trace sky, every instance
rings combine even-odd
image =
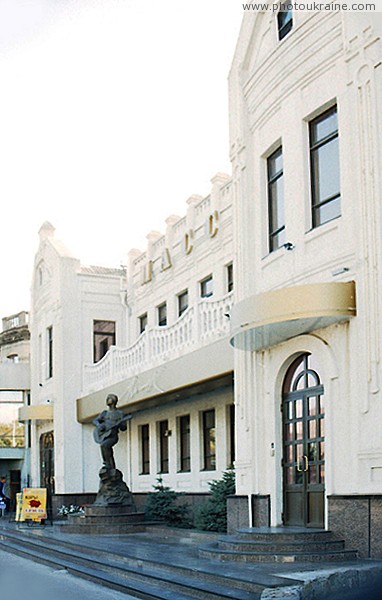
[[[117,267],[125,263],[128,251],[135,247],[145,251],[147,234],[152,230],[165,231],[165,220],[170,214],[185,215],[187,198],[195,193],[205,196],[210,192],[210,181],[216,172],[230,172],[228,132],[228,75],[243,14],[240,0],[4,0],[0,0],[0,195],[1,201],[0,258],[0,318],[29,308],[31,279],[34,256],[38,246],[38,231],[45,220],[56,227],[56,235],[82,263]]]

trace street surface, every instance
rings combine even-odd
[[[24,598],[31,600],[82,600],[94,600],[98,598],[105,600],[128,600],[136,597],[106,588],[97,584],[72,575],[66,571],[49,567],[9,553],[0,549],[0,568],[1,596],[7,600],[20,600]]]

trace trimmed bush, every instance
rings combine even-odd
[[[178,500],[183,494],[174,491],[170,487],[163,485],[163,481],[161,477],[157,477],[157,484],[153,486],[155,491],[148,494],[145,505],[145,515],[147,519],[157,520],[162,521],[171,526],[175,527],[186,528],[192,526],[189,514],[189,505],[185,503],[179,505]]]
[[[202,530],[219,532],[223,533],[227,531],[227,496],[235,494],[235,474],[234,470],[230,469],[223,473],[222,479],[213,481],[209,483],[211,496],[205,504],[196,512],[195,519],[195,527]]]

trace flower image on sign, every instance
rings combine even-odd
[[[29,519],[38,520],[45,519],[47,515],[46,514],[46,488],[23,488],[22,507],[22,511],[21,520]]]

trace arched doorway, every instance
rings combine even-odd
[[[324,406],[323,397],[324,389],[317,371],[314,367],[312,355],[307,353],[299,356],[291,365],[284,380],[282,404],[283,424],[283,489],[284,499],[283,520],[285,525],[290,525],[312,527],[324,527],[325,463],[324,413]]]

